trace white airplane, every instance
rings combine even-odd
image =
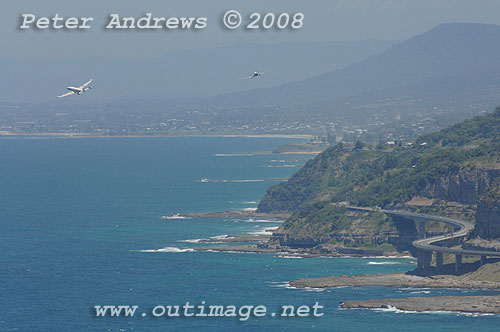
[[[88,85],[94,80],[92,79],[89,80],[89,81],[78,87],[71,87],[73,86],[67,87],[68,92],[64,94],[57,96],[58,98],[62,98],[76,93],[76,94],[80,95],[84,92],[92,88]]]
[[[269,69],[263,72],[259,72],[257,71],[253,72],[253,74],[249,76],[241,78],[240,80],[247,79],[252,79],[256,77],[261,76],[267,72],[268,72],[272,69]]]

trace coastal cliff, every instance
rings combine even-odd
[[[496,202],[492,203],[481,202],[477,208],[475,229],[473,235],[481,238],[490,239],[496,239],[500,238],[500,202]]]
[[[475,228],[469,238],[464,245],[465,248],[476,250],[483,250],[500,251],[500,179],[497,179],[481,197],[477,206]]]
[[[476,166],[467,167],[463,167],[452,173],[443,175],[434,183],[430,182],[426,183],[425,187],[420,190],[420,195],[426,197],[448,201],[452,201],[467,204],[477,204],[481,196],[490,190],[496,180],[500,179],[500,170],[494,166],[490,165],[485,165],[480,167]],[[489,166],[494,168],[489,168]]]
[[[476,228],[467,245],[474,245],[473,238],[490,240],[500,238],[500,184],[500,107],[492,113],[475,117],[432,134],[419,137],[412,145],[399,142],[393,145],[380,144],[373,148],[362,147],[354,150],[339,144],[328,149],[311,160],[287,181],[270,187],[258,206],[260,212],[285,212],[293,214],[271,237],[271,243],[282,246],[299,247],[309,247],[327,243],[349,246],[371,246],[390,244],[401,250],[407,250],[416,236],[415,225],[411,222],[386,217],[383,221],[374,213],[354,213],[343,210],[338,205],[349,204],[359,206],[378,206],[393,209],[403,209],[452,216],[476,221]],[[427,232],[447,232],[443,225],[429,225]]]

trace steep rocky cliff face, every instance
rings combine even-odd
[[[468,240],[463,244],[464,249],[479,250],[500,251],[500,200],[495,194],[492,201],[485,198],[489,195],[483,195],[477,206],[475,227]],[[491,191],[495,192],[495,188],[492,188],[488,194],[492,195]]]
[[[473,235],[485,239],[500,239],[500,201],[493,203],[489,203],[481,201],[478,205],[476,215],[476,223]]]
[[[471,246],[478,247],[488,248],[488,250],[492,250],[500,251],[500,178],[498,178],[480,197],[476,213],[476,221],[475,228],[467,244]]]
[[[489,250],[500,251],[500,190],[498,190],[500,181],[500,165],[497,163],[491,163],[480,167],[465,167],[447,176],[443,176],[435,183],[426,185],[421,194],[426,197],[465,204],[469,204],[477,206],[475,214],[475,228],[464,245],[464,248],[475,250]]]
[[[448,201],[452,201],[467,204],[477,204],[481,196],[490,190],[494,184],[500,177],[500,169],[494,168],[464,167],[455,172],[441,176],[437,182],[433,183],[427,183],[421,191],[420,195],[430,198],[436,198]],[[483,204],[483,209],[486,207]]]

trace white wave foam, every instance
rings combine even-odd
[[[206,252],[218,253],[222,253],[237,254],[257,254],[256,252],[248,251],[242,251],[228,250],[224,250],[211,249],[207,250],[202,250]]]
[[[272,235],[272,232],[270,232],[265,230],[262,230],[258,231],[250,232],[247,234],[256,235]]]
[[[241,221],[251,223],[282,223],[285,221],[281,220],[277,220],[263,219],[255,219],[251,218],[249,219],[238,219],[238,221]]]
[[[231,239],[235,238],[226,234],[222,234],[224,235],[219,235],[210,237],[210,239],[216,240]]]
[[[416,291],[423,290],[431,290],[431,288],[423,288],[407,287],[402,287],[398,289],[403,290]]]
[[[185,240],[180,240],[177,242],[193,243],[198,243],[206,239],[187,239]]]
[[[190,217],[183,216],[178,213],[175,213],[177,214],[166,216],[162,216],[161,219],[190,219]]]
[[[305,287],[304,289],[305,291],[314,292],[322,292],[326,290],[323,288],[306,287]]]
[[[252,212],[257,210],[257,208],[255,207],[249,207],[247,208],[243,208],[242,211]]]
[[[281,282],[268,282],[271,284],[270,287],[281,288],[295,289],[295,287],[292,287],[289,282],[283,282],[279,281]]]
[[[276,257],[280,258],[291,259],[301,259],[304,257],[299,256],[283,255],[279,255]]]
[[[386,307],[388,308],[373,308],[369,310],[371,310],[379,312],[386,312],[403,313],[419,313],[416,311],[402,310],[397,308],[390,305]]]
[[[397,265],[402,263],[399,262],[390,262],[384,261],[386,262],[379,262],[371,261],[366,264],[371,265]]]
[[[192,252],[196,251],[194,249],[186,248],[168,247],[164,247],[166,248],[154,249],[150,249],[140,250],[140,252],[153,252],[172,253],[179,253],[188,252]]]
[[[421,291],[414,291],[409,293],[412,294],[423,294],[421,293],[426,294],[430,294],[431,292],[432,291],[423,290]]]
[[[204,178],[202,179],[197,181],[197,182],[206,183],[238,183],[257,182],[263,182],[266,180],[262,179],[212,179]]]
[[[403,310],[389,305],[387,308],[376,308],[370,309],[370,310],[382,312],[390,312],[406,314],[428,314],[453,315],[462,316],[475,317],[488,316],[492,316],[495,314],[485,313],[473,313],[454,311],[438,311],[440,310],[432,311],[421,311]]]
[[[270,287],[280,288],[293,289],[298,289],[307,291],[312,292],[321,292],[326,290],[323,288],[317,288],[311,287],[299,288],[292,286],[291,286],[289,282],[268,282],[271,284]]]
[[[234,237],[226,234],[221,235],[213,236],[209,238],[189,239],[184,240],[180,240],[177,242],[192,243],[201,243],[199,242],[208,243],[217,243],[221,240],[234,239]]]
[[[256,235],[272,235],[273,231],[277,229],[280,226],[275,226],[277,227],[271,227],[252,232],[249,232],[249,234]]]
[[[241,203],[246,204],[258,204],[258,202],[256,201],[244,201]]]

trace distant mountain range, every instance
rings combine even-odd
[[[452,23],[440,25],[422,34],[391,46],[391,42],[372,41],[337,43],[295,43],[271,45],[242,45],[204,50],[179,52],[151,59],[133,60],[93,59],[81,62],[33,60],[0,61],[0,69],[8,79],[0,80],[0,100],[21,100],[26,102],[48,98],[46,103],[12,105],[8,103],[0,104],[0,126],[15,131],[25,131],[28,125],[30,131],[63,131],[117,133],[160,132],[261,133],[298,133],[325,134],[326,127],[336,137],[345,135],[368,142],[399,139],[410,140],[422,134],[434,131],[500,105],[500,26],[469,23]],[[57,101],[55,96],[64,91],[65,85],[76,84],[91,77],[95,79],[94,89],[83,98],[75,97]],[[254,71],[273,69],[263,77],[246,80],[238,80]]]
[[[299,80],[326,72],[342,68],[385,50],[395,42],[375,40],[366,41],[264,44],[243,44],[217,48],[183,51],[162,55],[151,54],[144,50],[145,57],[141,59],[125,59],[120,55],[113,59],[91,58],[86,60],[64,59],[31,59],[0,60],[0,71],[4,79],[0,81],[0,102],[42,102],[49,101],[65,90],[66,86],[82,83],[93,77],[95,89],[85,98],[85,102],[97,102],[118,100],[125,98],[154,99],[194,97],[208,96],[248,89],[255,87],[271,87],[292,81]],[[269,69],[273,69],[263,80],[239,80],[239,78],[250,75],[254,70],[263,71]],[[72,98],[69,103],[82,101]]]
[[[295,108],[301,112],[308,110],[310,116],[329,117],[348,114],[362,116],[368,112],[372,112],[393,110],[401,113],[437,108],[453,108],[448,111],[467,113],[489,108],[500,103],[500,26],[468,23],[453,23],[440,25],[427,32],[392,46],[384,52],[342,69],[330,72],[311,78],[282,85],[274,88],[260,89],[222,95],[210,100],[215,104],[228,107],[246,105],[280,105],[288,111]]]

